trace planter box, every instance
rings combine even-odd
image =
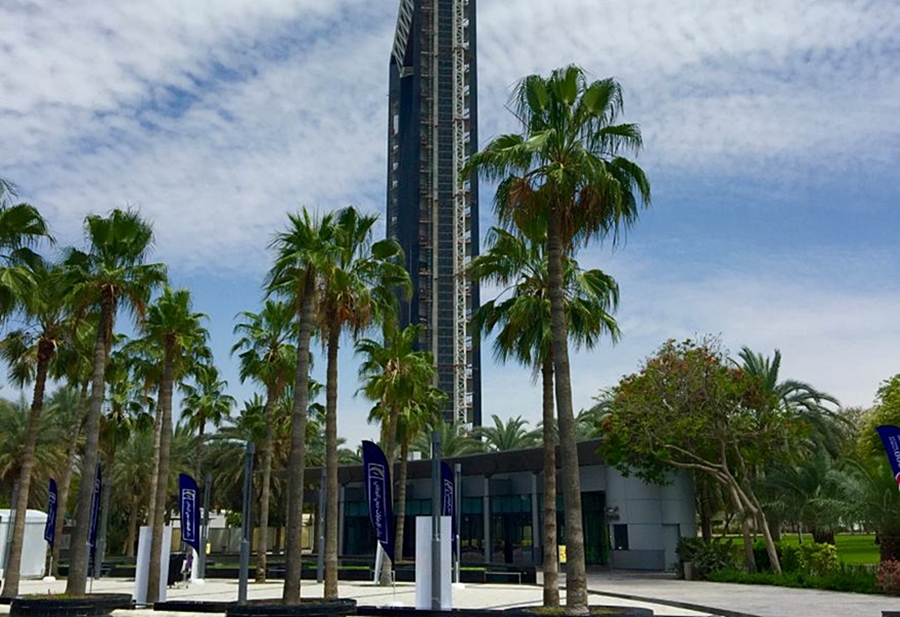
[[[11,604],[10,617],[104,617],[109,615],[113,610],[133,607],[132,595],[128,594],[94,594],[78,597],[30,596],[21,596],[14,599]]]
[[[357,606],[356,600],[350,599],[339,599],[334,601],[316,600],[304,600],[299,604],[287,605],[271,601],[250,601],[244,604],[232,603],[227,606],[226,617],[344,617],[355,614]]]

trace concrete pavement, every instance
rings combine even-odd
[[[881,617],[881,611],[900,611],[900,598],[872,595],[754,585],[702,582],[688,582],[675,579],[673,575],[612,572],[593,572],[588,574],[588,588],[593,592],[603,593],[611,597],[648,598],[687,607],[703,607],[711,612],[725,615],[761,617]]]
[[[519,606],[540,605],[542,600],[542,588],[532,585],[469,584],[453,591],[453,607],[458,608],[488,608],[503,609]],[[342,582],[340,586],[340,596],[356,599],[359,604],[380,606],[396,602],[406,606],[415,606],[415,588],[413,583],[398,583],[395,588],[385,588],[366,583]],[[168,590],[167,600],[224,601],[237,600],[237,582],[232,580],[211,580],[206,584]],[[667,617],[710,617],[710,612],[696,611],[644,601],[595,596],[591,603],[612,605],[651,608],[656,615]],[[93,593],[133,593],[134,581],[125,579],[100,579],[93,584]],[[24,594],[61,593],[65,590],[65,580],[49,583],[28,580],[21,583],[20,592]],[[283,584],[278,582],[260,584],[250,583],[247,596],[251,599],[280,598]],[[188,613],[174,613],[139,609],[135,611],[116,611],[117,617],[185,617]],[[303,581],[302,597],[321,598],[323,591],[321,584]],[[0,614],[7,614],[10,606],[0,606]]]

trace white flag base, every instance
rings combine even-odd
[[[42,582],[47,583],[51,583],[56,581],[57,580],[55,577],[51,576],[47,576],[43,578],[42,577]]]

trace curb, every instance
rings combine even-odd
[[[588,589],[589,594],[601,595],[616,598],[646,602],[701,612],[707,612],[722,617],[760,617],[760,616],[752,614],[685,602],[675,601],[649,597]]]

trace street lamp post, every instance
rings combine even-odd
[[[246,445],[246,452],[244,476],[242,522],[242,533],[240,551],[240,562],[239,583],[238,602],[243,605],[247,600],[247,592],[249,568],[252,506],[252,486],[253,458],[255,450],[254,444],[248,441]]]

